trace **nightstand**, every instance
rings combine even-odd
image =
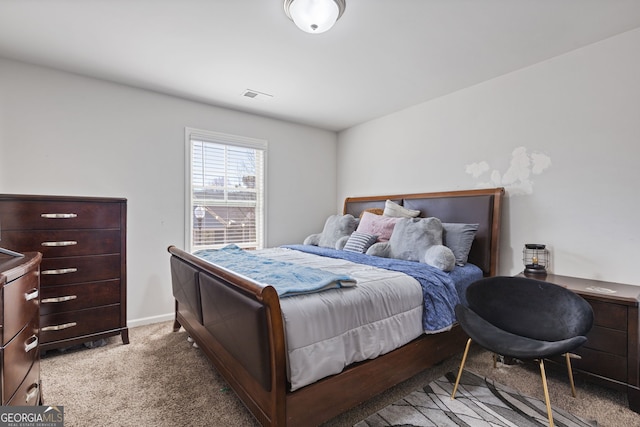
[[[640,337],[639,312],[640,286],[637,286],[551,274],[542,275],[522,274],[518,276],[542,280],[565,287],[580,295],[592,306],[594,314],[594,324],[586,343],[574,352],[582,357],[571,361],[576,373],[585,373],[588,379],[608,387],[626,390],[630,409],[640,413]]]

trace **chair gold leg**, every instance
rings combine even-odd
[[[566,357],[566,361],[568,373],[569,378],[571,387],[572,395],[574,397],[576,397],[576,393],[572,371],[572,368],[570,358],[570,353],[567,352],[565,355]]]
[[[472,342],[471,338],[469,338],[467,342],[463,356],[461,362],[455,384],[452,392],[451,399],[455,399],[455,397],[463,369],[467,357],[471,342]]]
[[[493,364],[493,368],[496,369],[497,367],[497,354],[495,353],[492,354]]]
[[[544,394],[547,411],[549,422],[549,427],[554,427],[553,417],[552,412],[548,390],[544,365],[543,359],[540,359],[539,366],[540,364],[540,369],[542,380]]]

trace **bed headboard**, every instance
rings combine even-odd
[[[498,274],[498,256],[501,214],[501,205],[504,188],[497,188],[426,193],[362,197],[349,197],[345,199],[343,213],[358,217],[364,210],[372,208],[384,208],[387,198],[407,208],[420,210],[420,217],[438,217],[442,222],[461,223],[478,223],[479,227],[469,254],[469,262],[475,264],[483,270],[485,276],[494,276]]]

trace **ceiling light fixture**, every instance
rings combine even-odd
[[[346,0],[284,0],[284,9],[286,14],[296,25],[300,29],[308,33],[317,34],[322,33],[330,29],[343,14],[346,6]]]

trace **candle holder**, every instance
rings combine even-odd
[[[523,251],[523,263],[525,268],[524,272],[525,274],[546,275],[549,262],[549,253],[544,244],[525,244]]]

